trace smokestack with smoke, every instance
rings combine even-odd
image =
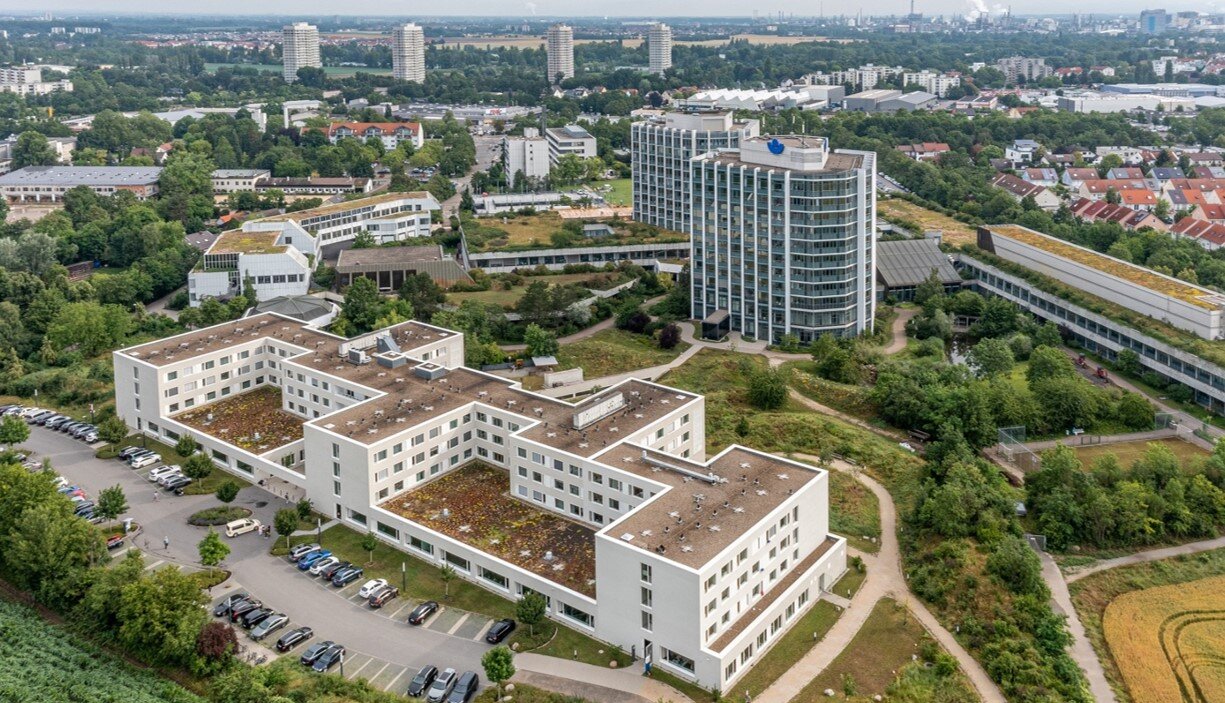
[[[525,6],[532,16],[537,16],[537,4],[533,2],[526,2]]]

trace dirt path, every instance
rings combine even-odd
[[[1039,552],[1042,568],[1042,575],[1050,590],[1055,611],[1066,616],[1069,633],[1073,637],[1068,649],[1068,653],[1085,675],[1092,695],[1096,703],[1115,703],[1116,699],[1099,658],[1087,636],[1085,630],[1073,605],[1066,581],[1058,567],[1050,555],[1044,552]]]
[[[1066,576],[1066,580],[1069,584],[1092,574],[1119,567],[1143,563],[1184,555],[1188,555],[1220,548],[1225,548],[1225,535],[1214,539],[1192,542],[1174,546],[1154,549],[1135,553],[1121,557],[1099,561],[1097,563],[1071,573]]]
[[[891,331],[892,337],[891,341],[884,349],[885,355],[892,355],[898,353],[906,348],[908,339],[905,332],[906,324],[918,314],[919,310],[911,308],[898,309],[898,314],[893,322]]]

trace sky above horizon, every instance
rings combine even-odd
[[[297,16],[459,16],[525,17],[530,15],[589,17],[609,16],[650,17],[750,16],[753,10],[734,0],[708,0],[700,4],[679,0],[513,0],[468,0],[452,5],[435,5],[422,13],[424,3],[414,3],[358,0],[340,5],[329,0],[265,0],[257,4],[246,0],[214,0],[203,5],[195,0],[166,0],[153,4],[145,0],[100,0],[92,3],[81,0],[44,0],[35,6],[0,0],[0,11],[28,13],[35,9],[57,12],[105,13],[250,14]],[[1148,6],[1161,6],[1148,0],[1088,0],[1073,7],[1059,0],[1035,0],[1011,3],[1007,0],[916,0],[916,10],[929,15],[967,14],[985,8],[1002,13],[1010,4],[1013,14],[1066,14],[1072,12],[1110,14],[1137,14]],[[909,0],[886,0],[868,3],[845,0],[775,0],[756,8],[761,16],[782,12],[813,17],[823,11],[828,16],[859,13],[881,15],[906,13],[909,8]],[[1207,12],[1218,11],[1220,2],[1211,0],[1187,8],[1175,7],[1166,9],[1196,9]]]

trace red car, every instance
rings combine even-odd
[[[106,546],[108,550],[116,549],[124,545],[125,539],[123,535],[114,535],[107,538],[106,542]]]

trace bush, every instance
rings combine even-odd
[[[763,410],[769,410],[781,408],[785,403],[787,396],[787,384],[782,371],[766,368],[753,371],[749,377],[749,383],[748,394],[750,402],[756,407]]]
[[[195,526],[216,526],[223,525],[231,521],[250,516],[253,513],[249,509],[231,506],[217,506],[193,513],[188,519],[188,523]]]
[[[661,349],[671,350],[677,346],[681,339],[681,331],[679,326],[674,323],[668,323],[660,330],[658,344]]]

